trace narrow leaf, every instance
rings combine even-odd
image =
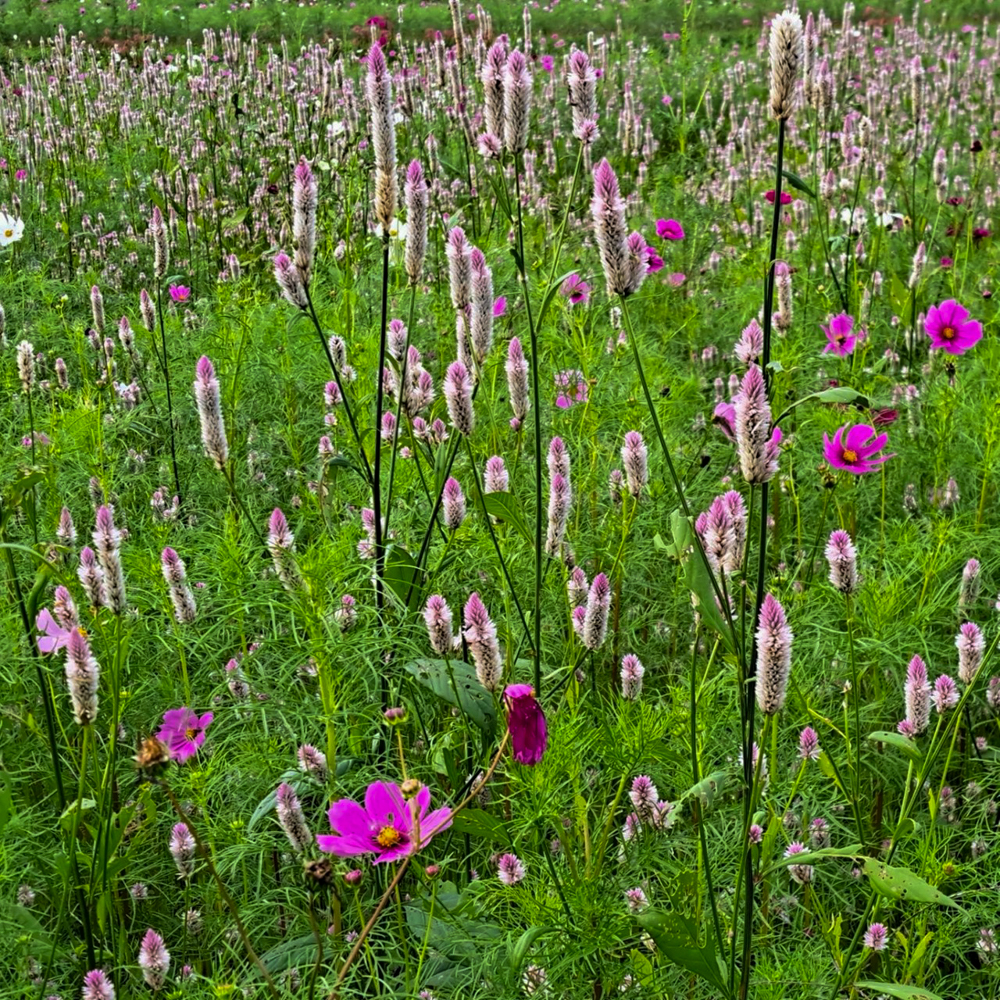
[[[942,1000],[941,996],[922,987],[871,981],[860,981],[855,984],[858,988],[870,990],[875,992],[904,1000]]]
[[[877,731],[868,735],[867,739],[876,742],[884,743],[901,749],[911,760],[918,762],[922,759],[923,755],[919,747],[910,739],[899,733],[888,731]]]

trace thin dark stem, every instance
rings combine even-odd
[[[376,604],[380,618],[384,607],[384,585],[383,581],[385,557],[381,499],[381,426],[384,401],[384,372],[386,353],[389,267],[389,235],[387,231],[383,238],[382,284],[381,301],[381,322],[376,394],[374,467],[372,484],[374,513],[375,573]],[[387,694],[386,687],[387,679],[383,673],[383,703]]]
[[[406,393],[406,381],[408,373],[409,350],[415,313],[416,289],[416,284],[412,283],[410,289],[410,300],[406,339],[400,366],[400,374],[394,425],[388,489],[387,494],[385,518],[385,530],[388,532],[392,509],[392,501],[403,406]],[[414,459],[418,460],[415,452]]]
[[[308,307],[305,311],[311,320],[322,345],[339,391],[341,400],[359,451],[359,456],[364,466],[364,474],[370,485],[373,477],[371,467],[364,449],[349,400],[344,388],[339,370],[333,358],[327,338],[323,334],[322,327],[312,301],[309,285],[305,283],[304,288]]]
[[[473,474],[476,491],[484,519],[486,524],[503,573],[528,640],[531,641],[531,633],[522,609],[512,580],[497,539],[489,513],[486,507],[483,490],[469,440],[465,438],[470,465]]]
[[[533,322],[524,254],[523,225],[520,178],[520,167],[523,159],[519,156],[515,162],[515,184],[517,211],[518,266],[524,292],[531,345],[532,393],[534,430],[535,488],[535,548],[533,626],[534,666],[534,685],[536,696],[541,697],[541,604],[542,582],[542,488],[541,419],[537,332]]]
[[[162,304],[162,293],[160,280],[158,277],[156,283],[157,305],[157,311],[161,337],[162,363],[167,399],[167,412],[170,436],[170,443],[172,467],[175,485],[175,494],[182,499],[176,455],[175,429],[172,411],[172,401],[164,318]]]

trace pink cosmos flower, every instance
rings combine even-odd
[[[780,195],[780,204],[785,205],[790,204],[793,200],[790,194],[784,191]],[[765,192],[765,198],[770,204],[774,204],[775,198],[775,191],[772,189]]]
[[[500,296],[495,299],[493,310],[493,314],[495,318],[505,315],[507,302],[505,296]]]
[[[44,654],[53,653],[66,646],[70,635],[73,630],[61,627],[55,620],[47,609],[42,609],[38,614],[36,620],[36,630],[46,633],[37,637],[37,644],[40,652]]]
[[[669,240],[680,240],[684,239],[685,233],[680,223],[672,219],[659,219],[656,223],[656,230],[658,238]]]
[[[735,408],[732,404],[724,402],[720,402],[715,408],[712,420],[730,441],[735,441]]]
[[[210,711],[200,717],[187,706],[167,711],[163,717],[163,725],[156,735],[159,740],[167,745],[172,758],[179,762],[183,762],[194,756],[205,741],[205,731],[213,720],[213,715]]]
[[[566,278],[561,287],[561,294],[568,298],[572,304],[582,303],[586,304],[589,298],[590,286],[578,274],[574,273]]]
[[[961,355],[975,345],[982,337],[982,324],[978,321],[968,319],[970,312],[953,299],[947,299],[939,305],[929,307],[924,326],[925,331],[932,342],[932,349],[942,349],[953,355]]]
[[[554,65],[554,57],[547,55],[541,58],[541,65],[543,70],[550,73],[553,71]]]
[[[169,293],[172,301],[176,303],[183,303],[188,301],[190,297],[191,291],[190,287],[175,285],[169,285]]]
[[[875,436],[875,429],[867,424],[860,424],[852,426],[846,425],[838,429],[832,441],[824,432],[824,457],[831,466],[858,475],[873,471],[875,467],[895,455],[877,455],[887,444],[888,437],[885,433]]]
[[[410,802],[405,801],[399,787],[395,783],[373,782],[366,790],[364,807],[352,800],[342,799],[331,804],[328,815],[334,835],[317,835],[316,840],[321,849],[341,857],[374,853],[373,863],[390,862],[417,852],[425,846],[434,835],[448,828],[452,821],[451,810],[446,806],[429,813],[430,790],[424,785]]]
[[[504,700],[508,712],[507,721],[513,749],[514,759],[523,765],[536,765],[541,759],[547,746],[547,727],[544,712],[534,696],[534,689],[529,684],[511,684],[504,690]]]
[[[830,318],[828,326],[820,326],[828,340],[828,344],[823,348],[823,353],[833,353],[842,357],[850,355],[858,344],[867,335],[863,329],[859,329],[857,333],[853,333],[854,319],[849,314],[841,313]]]
[[[686,280],[686,275],[681,272],[674,272],[668,276],[667,280],[670,285],[674,287],[680,287]]]

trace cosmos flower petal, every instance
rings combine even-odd
[[[843,447],[848,450],[853,451],[859,454],[865,449],[866,445],[874,433],[874,428],[865,424],[858,424],[849,429],[843,441]]]
[[[397,829],[409,831],[410,827],[410,811],[397,786],[384,782],[376,782],[368,786],[365,799],[365,810],[372,821],[380,823],[387,822],[390,814]]]
[[[371,820],[363,808],[357,803],[349,799],[341,799],[331,804],[328,813],[328,818],[332,829],[338,831],[343,837],[362,836],[370,836]]]
[[[420,828],[421,847],[433,836],[449,828],[452,823],[452,810],[447,807],[443,807],[429,813],[421,819]]]
[[[354,856],[373,852],[372,844],[370,836],[366,839],[356,836],[316,835],[316,841],[321,850],[341,856]]]

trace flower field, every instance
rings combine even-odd
[[[996,998],[1000,993],[1000,496],[1000,356],[996,320],[1000,36],[989,6],[761,10],[757,4],[510,4],[280,5],[147,9],[145,6],[0,7],[0,587],[0,996],[44,998],[517,998]]]

